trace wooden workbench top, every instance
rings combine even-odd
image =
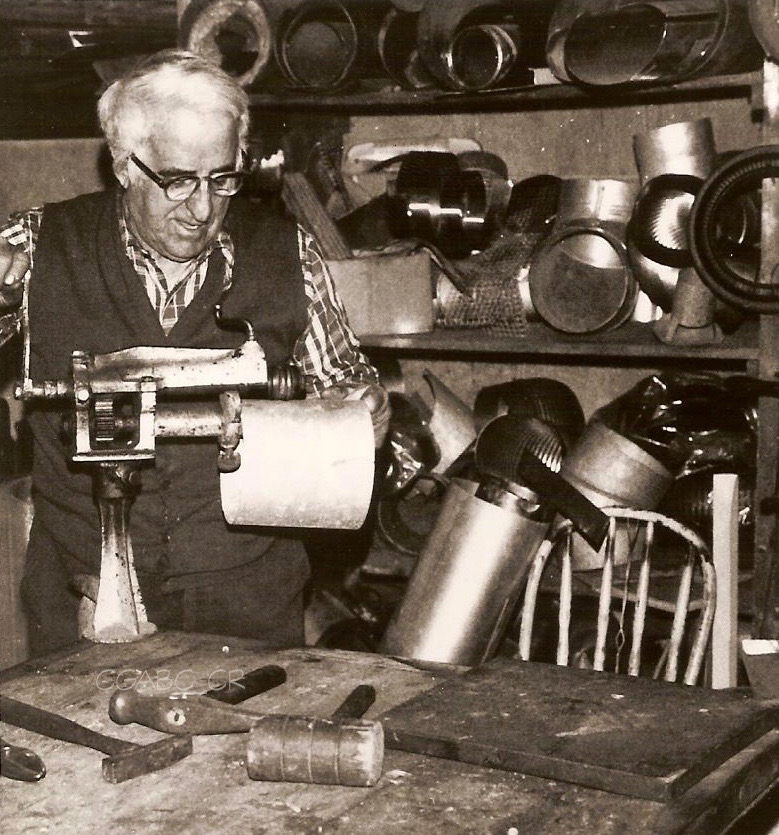
[[[673,803],[634,799],[576,785],[392,750],[386,752],[382,776],[374,788],[262,782],[249,779],[245,768],[246,735],[195,736],[192,755],[163,770],[116,785],[105,782],[101,775],[101,753],[1,724],[0,732],[7,741],[34,749],[46,761],[47,777],[35,784],[3,779],[1,783],[4,832],[110,833],[337,833],[367,835],[374,833],[496,833],[606,835],[610,833],[721,832],[726,821],[775,781],[779,772],[779,730],[768,733]],[[423,670],[385,656],[317,649],[269,651],[254,641],[164,632],[129,645],[83,644],[70,653],[20,665],[0,674],[0,693],[51,710],[103,733],[141,743],[156,741],[161,734],[136,725],[116,726],[107,715],[108,700],[115,687],[137,687],[140,691],[200,692],[265,664],[280,664],[287,671],[286,683],[244,703],[256,711],[328,716],[356,684],[371,683],[377,691],[376,702],[365,716],[373,718],[460,673],[455,670]]]

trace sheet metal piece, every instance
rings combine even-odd
[[[372,495],[375,457],[372,425],[368,407],[361,401],[311,400],[302,401],[245,401],[242,410],[243,437],[237,448],[242,464],[234,473],[221,473],[221,494],[223,511],[228,524],[297,527],[322,527],[358,529],[365,520]]]

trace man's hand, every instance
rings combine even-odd
[[[30,265],[30,260],[23,248],[12,246],[0,235],[0,310],[17,307],[21,303],[23,291],[23,279]]]
[[[379,383],[366,383],[362,384],[340,384],[325,390],[320,396],[325,399],[363,400],[369,408],[373,427],[375,448],[379,449],[385,440],[389,427],[391,412],[388,392]]]
[[[385,440],[389,427],[391,412],[388,392],[379,384],[369,384],[359,398],[369,406],[374,432],[374,448],[379,449]]]

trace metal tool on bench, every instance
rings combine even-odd
[[[52,738],[98,750],[108,755],[102,762],[102,776],[109,783],[118,783],[162,769],[188,756],[192,751],[192,736],[169,736],[149,744],[143,745],[102,734],[60,715],[16,700],[0,694],[0,714],[3,722]]]
[[[94,601],[82,618],[84,636],[98,642],[130,642],[157,630],[148,619],[138,586],[129,531],[130,508],[140,487],[142,464],[154,459],[157,438],[215,438],[219,446],[218,461],[225,519],[233,524],[358,528],[366,517],[373,485],[373,443],[368,406],[359,401],[305,400],[301,374],[292,364],[270,366],[249,322],[224,318],[217,304],[214,314],[220,327],[246,330],[246,339],[240,347],[231,349],[135,347],[104,354],[73,351],[71,380],[32,381],[29,370],[30,350],[28,327],[24,331],[24,379],[15,392],[20,400],[51,399],[70,401],[74,462],[94,464],[102,538],[101,570]],[[183,404],[170,395],[198,394],[198,402]],[[307,466],[294,466],[301,455],[308,455]],[[214,394],[213,403],[202,399]]]
[[[0,775],[7,778],[26,782],[37,782],[45,776],[46,770],[44,763],[38,755],[30,749],[12,744],[0,737]]]
[[[301,715],[267,714],[219,704],[201,696],[143,696],[134,691],[116,691],[110,699],[109,714],[114,721],[121,724],[136,722],[155,729],[171,733],[202,734],[249,733],[247,748],[247,772],[251,779],[359,786],[373,786],[381,774],[384,746],[383,730],[380,723],[360,718],[375,700],[375,690],[369,684],[355,687],[329,719]]]
[[[235,680],[230,679],[222,685],[208,690],[202,695],[225,704],[235,705],[283,684],[287,678],[285,669],[275,664],[269,664],[248,673]]]
[[[65,718],[0,695],[0,716],[3,721],[59,739],[85,745],[112,754],[103,764],[103,773],[107,781],[117,783],[146,772],[146,762],[159,764],[148,771],[166,766],[165,758],[171,753],[171,764],[187,754],[187,745],[191,749],[191,737],[159,746],[159,750],[153,746],[136,746],[98,734]],[[229,705],[234,705],[278,686],[286,681],[286,671],[278,665],[267,664],[236,679],[232,679],[205,692],[202,697]],[[42,779],[47,772],[39,756],[28,749],[13,745],[0,738],[0,774],[9,778],[33,782]],[[116,756],[124,749],[122,757]]]

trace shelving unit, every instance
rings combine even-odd
[[[390,85],[384,80],[363,83],[348,91],[335,93],[325,92],[287,91],[281,94],[250,90],[250,105],[254,110],[292,112],[296,111],[355,114],[378,113],[421,113],[481,112],[558,107],[587,107],[612,105],[617,101],[622,103],[703,100],[716,96],[744,97],[761,85],[761,73],[753,72],[695,79],[672,85],[634,86],[617,91],[582,90],[570,84],[554,83],[515,89],[497,89],[475,93],[449,92],[438,89],[404,90]]]
[[[561,362],[582,359],[610,364],[615,362],[644,364],[649,362],[667,365],[681,360],[686,367],[700,366],[721,370],[740,370],[746,373],[756,373],[760,356],[758,322],[750,321],[740,326],[736,332],[727,336],[721,344],[702,348],[664,345],[655,338],[648,325],[632,321],[614,331],[576,336],[558,333],[541,323],[529,323],[527,337],[484,336],[478,329],[438,329],[430,333],[404,336],[390,335],[367,335],[360,339],[365,348],[419,355],[454,354],[478,355],[486,359],[498,356],[510,356],[517,359],[542,357],[546,360],[555,359]]]
[[[647,112],[659,104],[667,104],[680,122],[689,109],[698,119],[714,101],[748,101],[762,144],[779,143],[779,77],[774,63],[767,61],[762,72],[696,79],[678,84],[587,92],[566,84],[553,84],[511,91],[503,90],[472,94],[398,90],[390,87],[363,87],[342,94],[296,93],[280,96],[256,92],[250,94],[251,107],[264,116],[280,118],[287,126],[308,115],[342,125],[345,116],[429,117],[440,127],[444,118],[458,119],[462,114],[540,114],[554,110],[560,124],[581,111],[632,107]],[[656,340],[649,325],[632,322],[614,331],[595,335],[575,336],[558,333],[539,322],[529,322],[524,338],[493,336],[478,330],[438,329],[431,333],[405,336],[369,335],[360,340],[372,357],[438,362],[509,363],[541,363],[557,367],[594,366],[606,369],[646,368],[713,371],[724,374],[746,374],[770,379],[779,373],[779,316],[762,316],[746,321],[719,344],[705,347],[668,346]],[[776,397],[761,398],[755,500],[756,532],[752,602],[754,637],[779,637],[779,569],[775,531],[776,517],[765,501],[776,495],[779,406]],[[769,189],[763,193],[763,232],[779,228],[779,195]],[[779,248],[766,245],[764,237],[763,259],[773,264],[779,263]],[[628,119],[619,127],[623,132],[631,129]],[[557,151],[556,162],[560,165],[564,152]],[[764,274],[771,275],[771,269],[764,264]]]

